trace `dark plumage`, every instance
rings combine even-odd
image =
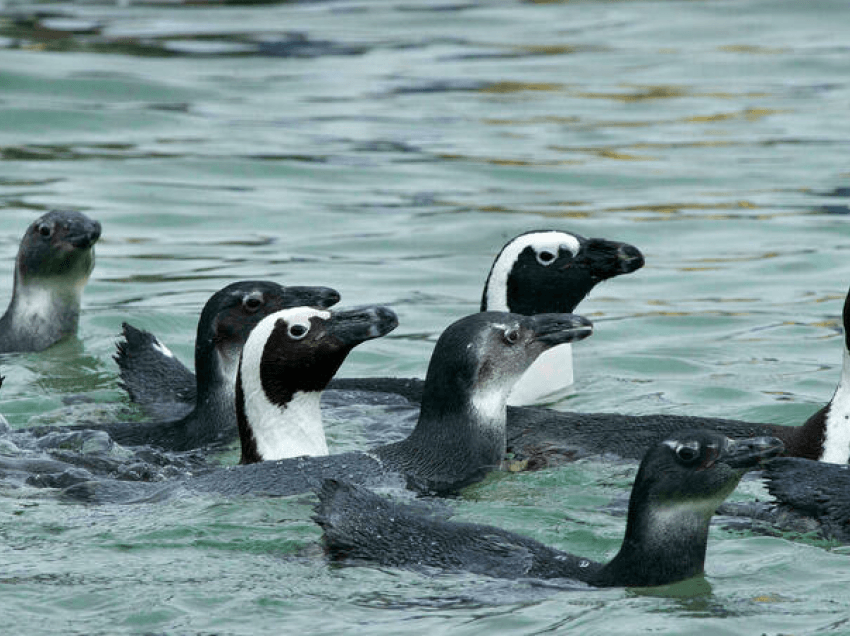
[[[101,234],[100,224],[81,213],[73,211],[55,210],[45,214],[31,224],[22,238],[16,260],[13,296],[5,313],[0,319],[0,353],[11,352],[40,351],[77,332],[83,289],[94,267],[94,246]]]
[[[823,537],[845,542],[850,541],[850,467],[846,464],[839,465],[798,458],[780,458],[768,463],[764,472],[767,488],[777,501],[778,509],[768,510],[762,519],[782,529],[789,524],[783,513],[787,512],[811,521],[808,528]],[[792,524],[798,521],[792,518]]]
[[[590,413],[564,412],[534,407],[509,407],[507,423],[508,447],[516,454],[530,458],[535,465],[544,465],[547,461],[581,454],[610,453],[629,458],[639,458],[643,449],[653,438],[687,428],[709,428],[731,437],[772,436],[784,441],[785,455],[813,459],[823,459],[837,463],[847,463],[850,456],[850,292],[843,306],[844,337],[841,341],[844,360],[840,379],[832,399],[798,427],[692,415],[656,414],[642,416],[616,413]],[[348,390],[401,395],[415,405],[421,397],[421,383],[417,380],[393,378],[337,379],[331,387]]]
[[[569,578],[600,587],[620,586],[637,587],[671,584],[703,573],[709,523],[717,505],[729,495],[745,472],[782,449],[781,441],[769,437],[735,441],[717,433],[705,431],[683,431],[654,445],[646,454],[637,473],[630,501],[625,537],[619,553],[609,562],[604,564],[563,552],[528,538],[490,526],[446,521],[422,514],[420,506],[400,505],[359,487],[337,482],[324,482],[315,519],[323,530],[323,542],[330,558],[372,562],[382,566],[435,567],[510,578]]]
[[[227,286],[214,294],[206,303],[199,320],[195,351],[197,377],[194,407],[187,414],[167,416],[176,395],[185,395],[186,391],[170,381],[175,375],[149,372],[164,369],[160,362],[148,368],[148,347],[140,350],[141,356],[137,358],[119,345],[119,356],[123,358],[122,376],[126,384],[130,375],[146,378],[144,384],[131,383],[137,396],[154,404],[160,394],[165,400],[157,407],[163,411],[163,421],[98,424],[86,424],[75,428],[106,430],[115,441],[124,445],[139,445],[148,444],[171,450],[188,450],[210,444],[233,441],[238,435],[235,404],[235,377],[241,350],[252,328],[265,317],[283,308],[307,305],[325,308],[336,303],[340,296],[335,290],[323,287],[285,287],[269,281],[241,281]],[[154,339],[154,345],[162,351],[161,356],[170,362],[170,370],[182,367],[164,346]],[[125,333],[130,333],[132,338],[154,338],[125,324]],[[36,435],[57,431],[55,427],[32,429]]]

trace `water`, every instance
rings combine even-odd
[[[97,265],[86,293],[79,340],[36,355],[4,355],[0,410],[16,428],[38,422],[124,415],[127,407],[111,357],[122,320],[155,331],[181,358],[190,362],[197,312],[211,292],[240,277],[334,286],[347,304],[386,303],[398,312],[402,325],[389,337],[360,346],[342,367],[341,375],[422,375],[434,341],[445,324],[476,309],[491,257],[508,238],[527,229],[552,227],[634,243],[647,255],[643,271],[601,285],[580,308],[597,324],[595,336],[575,347],[577,388],[560,409],[695,413],[797,424],[831,396],[840,368],[840,311],[850,278],[848,119],[850,55],[846,34],[850,8],[845,2],[690,1],[640,2],[450,2],[377,0],[267,4],[29,3],[6,0],[0,22],[0,298],[10,297],[12,260],[25,225],[51,206],[77,207],[104,224]],[[712,529],[705,580],[653,591],[574,591],[454,574],[329,567],[320,556],[308,497],[273,500],[192,499],[128,508],[66,506],[47,492],[6,488],[0,498],[0,619],[9,633],[399,633],[770,633],[847,633],[847,548]],[[558,470],[495,476],[454,503],[458,517],[505,526],[591,558],[608,558],[620,542],[624,519],[603,507],[628,490],[634,465],[588,460]],[[356,422],[329,422],[329,439],[336,449],[358,447]],[[734,497],[765,496],[755,481],[743,483]],[[92,402],[67,407],[62,398],[82,395]]]

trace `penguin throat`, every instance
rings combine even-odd
[[[19,339],[30,343],[32,348],[36,350],[45,348],[62,337],[76,332],[79,316],[83,285],[70,285],[66,288],[48,283],[44,284],[33,282],[24,284],[17,280],[13,300],[4,318],[8,320],[9,330]]]
[[[838,386],[832,398],[826,415],[823,446],[823,452],[819,461],[846,464],[850,458],[850,354],[845,347],[841,376]]]
[[[322,456],[329,454],[322,422],[320,407],[321,391],[295,392],[290,400],[281,405],[275,405],[268,400],[261,389],[259,392],[245,393],[245,416],[256,447],[257,455],[264,461],[274,460],[307,455]]]

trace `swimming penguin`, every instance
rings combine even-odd
[[[481,310],[508,311],[525,315],[540,313],[571,313],[597,283],[616,276],[633,272],[644,265],[643,254],[635,247],[628,244],[596,238],[587,239],[577,234],[552,230],[529,232],[515,237],[503,247],[492,264],[482,295]],[[514,387],[507,402],[512,405],[529,405],[555,402],[567,395],[574,380],[571,345],[565,344],[547,351],[536,360]]]
[[[595,413],[565,412],[533,407],[508,407],[507,448],[519,457],[529,459],[535,467],[585,454],[608,453],[639,460],[642,448],[659,436],[690,428],[710,428],[731,437],[772,436],[781,439],[785,446],[785,455],[839,463],[850,462],[850,290],[843,306],[844,339],[842,337],[843,367],[837,388],[830,402],[799,426],[790,426],[711,417],[669,414],[632,415],[617,413]],[[412,404],[417,404],[421,391],[421,384],[415,380],[391,378],[346,379],[345,388],[401,395]]]
[[[183,408],[171,410],[180,399],[168,389],[174,370],[185,369],[167,348],[149,334],[125,325],[124,332],[132,338],[148,338],[151,346],[134,349],[132,353],[119,351],[125,362],[122,368],[124,380],[139,400],[151,405],[162,420],[146,422],[93,423],[65,428],[106,430],[115,442],[127,446],[151,445],[172,450],[183,451],[215,443],[225,443],[237,438],[238,432],[235,403],[235,387],[238,364],[242,348],[252,328],[269,315],[285,308],[307,305],[324,309],[339,301],[338,291],[324,287],[282,286],[270,281],[240,281],[226,286],[214,294],[205,304],[198,323],[195,350],[197,376],[185,371],[196,385],[192,393],[194,406],[187,414]],[[57,431],[56,427],[36,427],[30,430],[37,436]],[[155,363],[151,365],[146,354],[156,350]],[[145,377],[144,384],[127,380],[131,378]],[[162,357],[168,362],[168,367],[161,364]]]
[[[486,281],[481,301],[481,311],[504,311],[527,315],[538,313],[571,313],[585,296],[600,282],[619,275],[632,272],[643,266],[644,258],[638,249],[632,245],[603,239],[587,238],[568,232],[548,230],[530,232],[517,236],[504,246],[493,263]],[[116,358],[126,388],[132,400],[139,403],[154,416],[162,417],[161,413],[151,409],[152,402],[161,401],[164,393],[183,403],[186,410],[193,401],[195,383],[190,371],[162,352],[164,348],[154,336],[137,337],[137,330],[125,328],[125,341],[120,344]],[[572,358],[570,345],[562,345],[541,356],[515,388],[509,403],[535,403],[553,401],[563,396],[573,382]],[[358,380],[335,379],[330,388],[359,389]],[[150,401],[147,386],[157,386],[157,396]],[[146,365],[133,367],[133,359],[146,359]],[[173,411],[176,406],[169,404],[168,408]]]
[[[371,306],[345,311],[298,307],[279,311],[266,317],[254,327],[243,348],[237,376],[235,403],[242,451],[240,463],[245,464],[308,455],[327,455],[328,451],[320,410],[320,400],[322,392],[352,349],[362,342],[385,335],[397,327],[398,319],[394,312],[383,306]]]
[[[83,289],[94,267],[94,246],[101,234],[101,225],[78,211],[54,210],[43,215],[30,225],[22,238],[16,260],[13,295],[5,314],[0,319],[0,353],[40,351],[77,332]]]
[[[520,535],[491,526],[453,522],[422,514],[422,505],[398,504],[360,487],[333,481],[323,483],[314,520],[323,528],[323,544],[331,559],[365,561],[384,566],[435,567],[505,578],[565,578],[581,581],[595,587],[644,587],[670,584],[703,574],[710,519],[716,508],[735,488],[744,473],[783,449],[780,440],[769,438],[733,440],[714,432],[698,430],[680,432],[652,446],[641,461],[630,499],[625,536],[619,552],[610,562],[604,564],[569,554]]]
[[[352,452],[324,457],[302,457],[253,463],[161,484],[97,481],[74,486],[65,491],[66,498],[94,502],[130,502],[155,500],[186,491],[214,492],[226,495],[264,494],[289,495],[317,488],[323,478],[341,478],[366,485],[391,484],[439,494],[452,492],[475,481],[501,463],[505,449],[506,398],[513,384],[540,353],[555,345],[580,340],[590,335],[593,327],[587,319],[569,314],[542,314],[526,316],[502,312],[482,312],[460,319],[448,327],[438,339],[428,368],[418,422],[413,432],[404,440],[362,452]],[[272,403],[282,403],[292,391],[275,383],[263,384],[265,399]],[[289,326],[280,320],[269,333],[264,348],[275,347]],[[244,416],[252,418],[252,409],[244,408]],[[265,350],[260,359],[271,359]]]

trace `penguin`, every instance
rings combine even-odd
[[[79,212],[67,210],[53,210],[36,219],[26,230],[20,244],[15,263],[13,295],[8,307],[0,320],[0,353],[41,351],[62,340],[77,333],[83,290],[95,265],[94,246],[101,234],[101,224]]]
[[[595,587],[649,587],[675,583],[703,574],[710,520],[717,506],[734,490],[744,473],[781,451],[782,441],[767,437],[733,440],[714,431],[682,431],[653,445],[642,459],[631,494],[624,540],[617,555],[605,564],[554,549],[524,536],[492,526],[453,522],[422,513],[422,504],[399,504],[359,486],[329,480],[323,483],[314,519],[322,529],[324,549],[332,560],[374,563],[382,567],[428,567],[466,571],[501,578],[571,579]]]
[[[163,484],[149,484],[100,481],[78,484],[63,491],[69,500],[123,503],[158,500],[180,492],[213,492],[227,496],[257,494],[284,496],[316,489],[324,478],[343,478],[367,485],[388,484],[440,495],[454,493],[500,465],[505,451],[506,402],[511,387],[538,355],[550,347],[583,339],[592,333],[592,324],[583,317],[567,314],[541,314],[526,316],[503,312],[481,312],[460,319],[447,327],[436,343],[427,371],[419,418],[413,432],[403,440],[360,452],[350,452],[322,457],[310,456],[268,461],[252,461],[251,441],[244,433],[251,421],[240,424],[245,464]],[[253,357],[269,363],[275,358],[271,351],[281,342],[288,323],[279,320],[269,332],[261,355]],[[285,383],[262,382],[262,398],[275,405],[292,393]],[[238,411],[245,418],[253,418],[254,409],[248,406]],[[253,393],[243,386],[243,398],[248,401]]]
[[[339,299],[338,291],[325,287],[282,286],[271,281],[240,281],[228,285],[215,293],[205,304],[198,323],[195,350],[197,377],[186,370],[193,383],[193,407],[177,397],[186,395],[186,389],[172,390],[175,385],[170,385],[174,370],[185,369],[168,349],[151,335],[126,325],[123,332],[132,338],[146,338],[151,346],[119,352],[125,362],[122,368],[123,379],[129,390],[143,403],[147,404],[163,419],[145,422],[89,423],[64,429],[97,429],[107,431],[114,441],[125,446],[150,445],[170,450],[184,451],[210,445],[227,443],[237,438],[238,431],[235,402],[236,375],[242,348],[253,327],[266,317],[284,308],[308,305],[320,308],[332,307]],[[56,431],[56,427],[35,427],[29,430],[39,437]],[[157,352],[152,365],[147,354],[152,351]],[[174,408],[175,404],[188,404],[190,409]],[[129,379],[145,377],[143,384]]]
[[[528,232],[515,237],[502,248],[494,260],[484,286],[480,310],[508,311],[525,315],[540,313],[571,313],[598,283],[616,276],[633,272],[643,267],[645,261],[641,252],[632,245],[599,238],[589,238],[563,231],[546,230]],[[574,382],[571,344],[566,344],[548,350],[535,361],[513,388],[508,404],[516,406],[546,404],[558,401],[569,393]]]
[[[371,339],[384,336],[398,326],[398,318],[392,310],[381,306],[371,306],[346,311],[298,307],[278,311],[264,318],[252,330],[243,348],[237,376],[235,402],[241,448],[240,463],[245,464],[309,455],[328,455],[328,448],[321,418],[320,395],[354,346]]]
[[[612,277],[633,272],[644,266],[644,257],[637,248],[629,244],[597,238],[590,239],[565,231],[543,230],[521,234],[504,245],[493,262],[486,280],[480,304],[481,311],[504,311],[527,315],[538,313],[571,313],[597,284]],[[124,339],[118,346],[116,361],[130,398],[156,417],[162,417],[153,404],[159,397],[152,401],[146,398],[147,386],[153,384],[161,395],[167,390],[159,388],[164,384],[168,387],[167,392],[188,411],[194,399],[194,383],[191,372],[163,352],[167,350],[152,334],[140,335],[138,331],[127,326],[124,332]],[[509,403],[538,403],[555,401],[567,393],[573,382],[572,354],[568,344],[545,353],[528,371],[528,376],[519,382]],[[335,379],[329,388],[358,389],[358,383],[367,379]],[[145,366],[133,365],[133,359],[146,359]]]

